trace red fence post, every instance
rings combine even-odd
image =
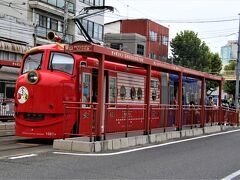
[[[125,137],[129,136],[128,135],[128,116],[129,106],[127,104],[126,108],[127,107],[126,120],[126,122],[125,127],[126,125],[125,130]]]
[[[147,68],[147,74],[146,83],[145,90],[146,88],[145,97],[145,101],[144,99],[146,106],[146,110],[145,125],[145,130],[144,134],[146,135],[149,134],[149,121],[150,117],[149,119],[150,115],[150,95],[151,79],[151,65],[148,65]]]
[[[105,56],[103,53],[99,59],[98,58],[99,62],[98,77],[98,92],[97,103],[98,101],[97,110],[96,127],[96,140],[101,140],[101,124],[103,119],[104,101],[104,69],[104,62]]]
[[[206,114],[205,109],[205,78],[202,78],[201,85],[201,125],[199,126],[204,127],[205,125],[205,116],[206,118],[205,112]]]
[[[182,128],[182,79],[183,75],[182,72],[179,72],[178,77],[178,84],[179,82],[178,87],[178,106],[179,104],[178,111],[179,109],[178,115],[177,130],[181,130]]]
[[[218,96],[219,105],[218,103],[219,108],[217,109],[219,109],[218,116],[218,122],[222,122],[222,118],[224,117],[221,116],[222,112],[222,99],[221,101],[222,97],[221,99],[222,95],[222,83],[223,79],[221,79],[221,81],[219,83],[219,98]]]
[[[65,139],[66,125],[66,106],[64,104],[64,116],[63,129],[63,139]]]

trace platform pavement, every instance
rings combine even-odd
[[[114,138],[106,140],[93,142],[89,142],[88,140],[89,138],[78,137],[74,138],[60,139],[54,140],[53,147],[54,149],[70,151],[88,152],[88,153],[112,151],[113,150],[125,149],[130,147],[141,146],[149,144],[153,144],[162,143],[170,140],[190,137],[199,136],[207,134],[215,133],[228,130],[239,128],[238,126],[228,126],[224,125],[220,126],[216,125],[217,126],[209,126],[202,128],[185,129],[180,131],[173,131],[157,133],[152,134],[148,135],[142,135],[134,136],[123,138]]]
[[[8,122],[6,123],[0,122],[0,137],[7,136],[14,136],[15,134],[15,122]]]
[[[0,122],[0,130],[15,130],[15,122]]]

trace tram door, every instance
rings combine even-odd
[[[94,111],[94,108],[92,104],[92,97],[93,93],[92,88],[93,90],[92,83],[92,69],[81,67],[80,73],[79,76],[79,84],[80,102],[81,102],[79,110],[79,123],[78,127],[79,131],[79,134],[86,135],[90,134],[92,132]]]
[[[80,83],[79,87],[80,95],[80,102],[82,103],[79,112],[79,133],[84,135],[88,135],[95,132],[95,127],[97,107],[98,89],[98,71],[97,69],[93,69],[85,68],[81,67],[80,79]],[[106,101],[107,95],[106,96],[107,77],[105,72],[104,75],[104,98],[105,102],[102,106],[104,107],[103,111],[104,113],[105,111],[105,107],[104,105],[107,100]],[[104,122],[102,122],[101,125],[102,131],[104,128]],[[103,112],[103,116],[104,117],[105,116]]]

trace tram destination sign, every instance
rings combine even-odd
[[[74,53],[81,52],[91,52],[93,50],[93,46],[90,44],[74,44],[70,45],[65,45],[64,48],[65,51]]]

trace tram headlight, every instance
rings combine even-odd
[[[29,72],[28,72],[27,76],[27,80],[29,84],[36,84],[38,82],[39,78],[39,73],[38,75],[37,71],[31,71]]]

